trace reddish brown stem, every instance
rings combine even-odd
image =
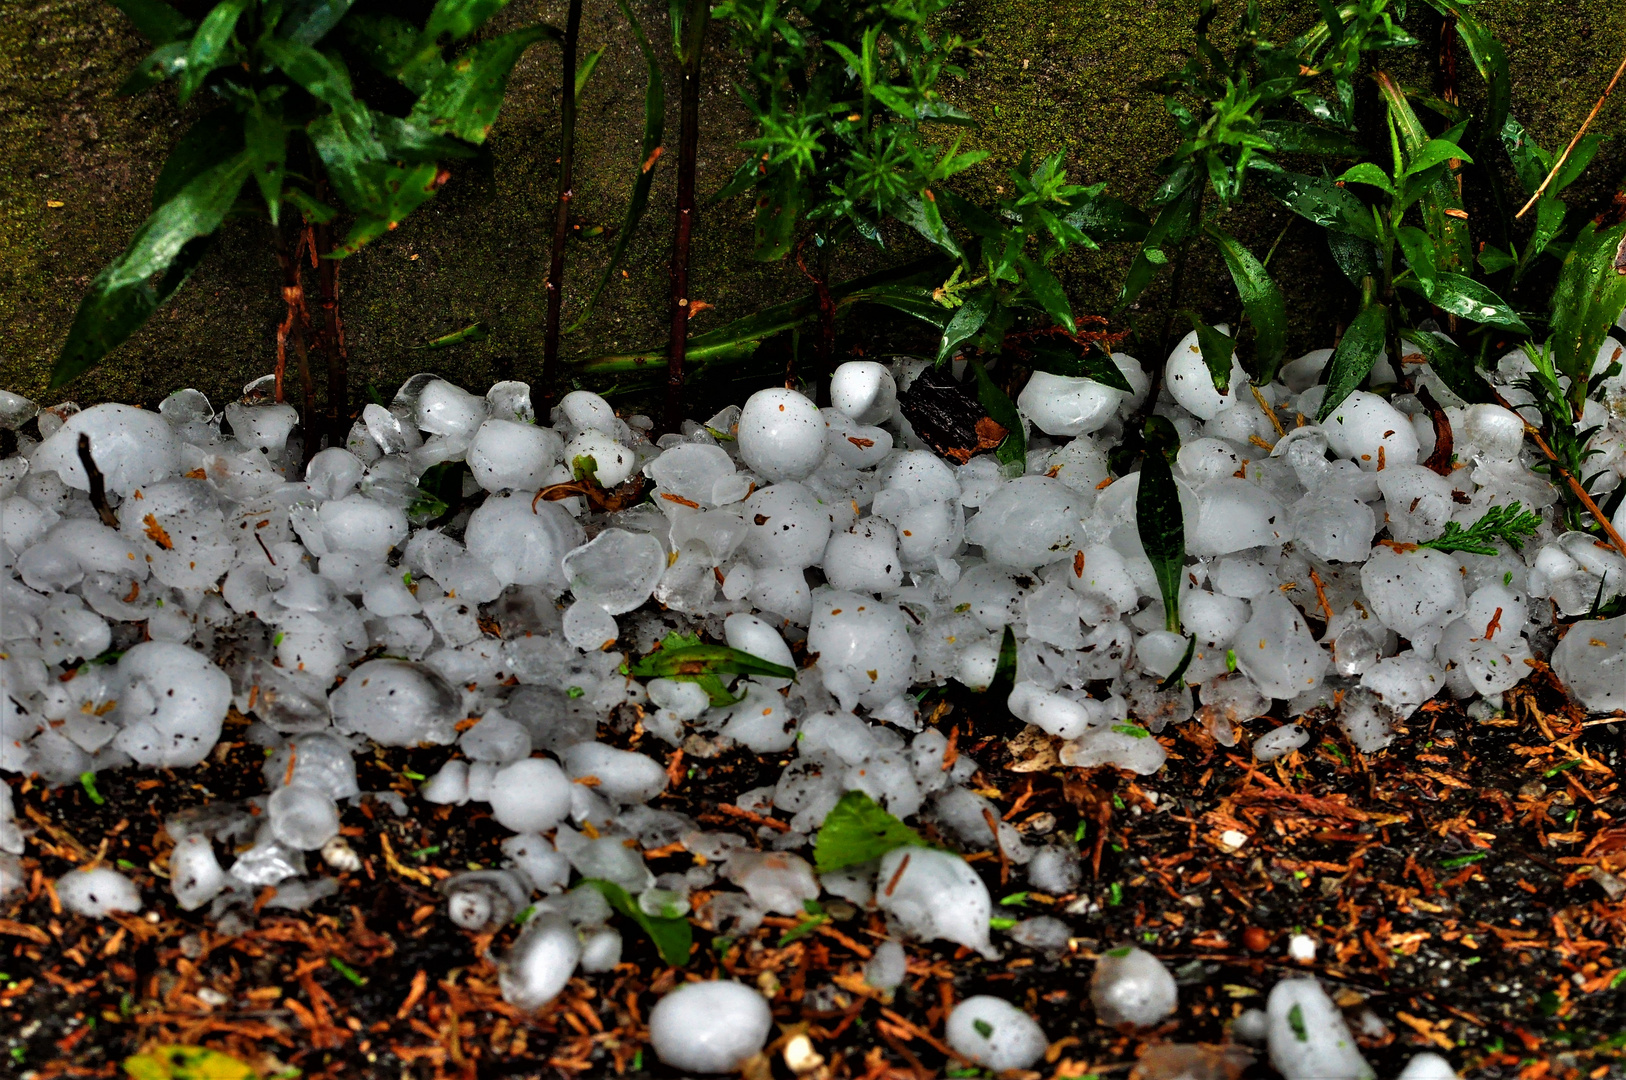
[[[304,246],[303,235],[299,247],[290,250],[285,232],[280,228],[272,229],[277,259],[282,272],[282,294],[287,310],[284,320],[278,329],[278,350],[279,356],[277,392],[281,400],[285,345],[289,340],[293,343],[302,389],[301,423],[307,449],[315,438],[315,394],[308,361],[307,336],[309,317],[305,302],[299,258]]]
[[[555,214],[547,282],[547,307],[542,377],[543,401],[550,404],[554,399],[558,362],[563,280],[570,204],[572,200],[574,144],[577,108],[575,89],[576,58],[582,7],[582,0],[571,0],[568,10],[566,27],[562,42],[561,75],[561,136]]]
[[[710,12],[708,0],[691,0],[686,20],[682,61],[680,104],[680,128],[677,169],[677,212],[671,270],[670,336],[666,393],[665,424],[667,430],[676,431],[681,421],[682,396],[688,320],[690,315],[689,286],[690,246],[696,210],[696,172],[698,145],[700,61]]]

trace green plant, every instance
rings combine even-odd
[[[270,221],[283,265],[290,314],[279,339],[292,335],[303,368],[305,312],[297,265],[306,244],[325,262],[322,301],[336,303],[336,264],[393,228],[446,183],[448,161],[471,157],[488,136],[502,102],[510,70],[530,44],[560,37],[549,25],[529,25],[453,52],[504,6],[504,0],[438,0],[421,27],[393,15],[351,12],[349,0],[220,0],[196,23],[161,0],[111,0],[155,47],[121,88],[131,94],[173,82],[180,102],[202,101],[206,109],[176,144],[153,189],[153,211],[122,254],[90,283],[52,373],[52,386],[60,387],[96,365],[177,291],[197,268],[220,228],[232,217],[262,216]],[[402,85],[413,97],[404,114],[386,112],[357,96],[351,70],[367,62]],[[278,226],[290,205],[312,227],[326,229],[343,208],[353,220],[341,239],[322,242],[313,230],[291,248]],[[330,319],[330,400],[344,392],[336,313]],[[308,408],[312,400],[308,372],[302,371]]]

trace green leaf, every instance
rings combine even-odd
[[[355,0],[293,0],[278,26],[278,36],[305,46],[314,46],[340,24]]]
[[[274,38],[263,43],[264,55],[292,80],[318,100],[328,105],[336,112],[359,119],[365,117],[370,127],[371,119],[366,107],[354,98],[348,71],[334,54],[323,53],[308,45]]]
[[[1551,346],[1556,370],[1572,380],[1569,392],[1575,413],[1579,415],[1584,404],[1593,363],[1604,338],[1626,307],[1626,222],[1600,231],[1593,222],[1585,223],[1565,259],[1552,299]]]
[[[1343,183],[1361,183],[1376,187],[1385,192],[1392,195],[1396,194],[1396,190],[1389,176],[1378,166],[1370,162],[1362,162],[1348,169],[1336,179]]]
[[[1149,446],[1144,456],[1136,499],[1137,531],[1146,554],[1151,563],[1166,610],[1166,628],[1172,632],[1180,632],[1179,602],[1185,571],[1185,530],[1178,489],[1167,458],[1158,446]]]
[[[1440,334],[1421,330],[1407,330],[1404,335],[1426,358],[1429,368],[1455,394],[1469,404],[1490,404],[1496,401],[1497,393],[1476,369],[1472,361],[1460,348]]]
[[[1337,129],[1319,125],[1279,120],[1267,120],[1258,125],[1259,134],[1269,141],[1276,152],[1342,156],[1357,156],[1363,152],[1363,148]]]
[[[170,152],[154,185],[151,207],[156,210],[173,199],[189,184],[203,174],[240,154],[244,148],[243,124],[233,108],[223,107],[206,113],[192,124]]]
[[[412,347],[417,350],[438,350],[461,344],[483,341],[489,337],[489,329],[484,322],[478,321],[456,331],[434,338],[420,346]]]
[[[822,874],[878,859],[899,847],[927,847],[926,841],[914,830],[886,811],[864,792],[852,790],[847,792],[829,812],[817,835],[814,848],[816,869]]]
[[[1015,636],[1011,625],[1005,625],[1002,632],[1001,643],[994,676],[985,692],[993,699],[1003,701],[1014,686],[1017,669],[1017,646]]]
[[[1375,303],[1363,309],[1348,327],[1329,361],[1326,388],[1316,419],[1316,423],[1324,423],[1332,413],[1368,376],[1379,353],[1383,351],[1387,333],[1389,313],[1386,305]]]
[[[795,238],[796,225],[801,215],[805,187],[790,168],[774,170],[768,182],[758,187],[753,232],[754,245],[753,257],[759,261],[769,262],[781,259],[789,253]]]
[[[1558,171],[1549,185],[1546,194],[1550,196],[1558,194],[1579,178],[1596,155],[1607,135],[1594,133],[1582,137]]]
[[[1257,165],[1254,169],[1255,182],[1296,214],[1327,229],[1371,240],[1376,238],[1376,230],[1371,211],[1359,197],[1328,179]]]
[[[1407,265],[1422,285],[1425,292],[1432,288],[1437,272],[1437,256],[1432,240],[1426,232],[1413,226],[1402,225],[1396,232],[1396,238],[1404,256]]]
[[[652,917],[645,913],[621,885],[603,879],[587,878],[579,884],[594,888],[602,894],[616,912],[634,921],[649,937],[655,945],[662,960],[671,967],[686,966],[692,950],[692,930],[687,918]]]
[[[278,224],[286,161],[286,130],[280,100],[260,100],[243,115],[243,132],[251,169],[266,203],[272,226]]]
[[[995,456],[1006,474],[1020,476],[1026,467],[1026,453],[1025,436],[1020,415],[1007,393],[992,380],[979,360],[972,356],[968,361],[968,366],[975,379],[977,397],[989,417],[1007,429],[1007,434],[995,451]]]
[[[1070,333],[1075,332],[1076,327],[1065,291],[1060,282],[1048,268],[1026,255],[1018,255],[1017,264],[1021,269],[1026,287],[1047,314]]]
[[[1228,393],[1230,388],[1229,380],[1237,344],[1231,336],[1203,322],[1195,312],[1188,311],[1187,315],[1197,335],[1201,353],[1217,391],[1223,395]]]
[[[1360,285],[1364,278],[1376,276],[1381,268],[1377,251],[1373,243],[1357,236],[1329,230],[1325,235],[1329,251],[1336,265],[1353,284]]]
[[[992,286],[985,286],[968,295],[944,328],[934,362],[943,363],[960,344],[978,332],[986,322],[993,306],[995,291]]]
[[[205,17],[189,43],[184,70],[178,73],[179,99],[184,104],[202,84],[206,76],[228,59],[230,43],[238,21],[249,5],[250,0],[220,0]]]
[[[935,198],[911,197],[894,199],[887,209],[891,215],[914,230],[953,258],[961,258],[963,254],[942,219]]]
[[[1189,183],[1180,192],[1174,201],[1163,207],[1149,229],[1122,285],[1116,309],[1121,310],[1133,302],[1156,278],[1159,266],[1166,261],[1163,246],[1178,244],[1190,235],[1200,217],[1200,204],[1203,188],[1198,183]]]
[[[450,34],[453,41],[460,40],[477,30],[507,4],[508,0],[438,0],[430,15],[422,37],[428,42],[437,42],[443,34]]]
[[[1077,208],[1067,213],[1063,219],[1099,244],[1112,242],[1139,241],[1146,237],[1149,226],[1148,217],[1137,208],[1122,200],[1108,196],[1101,195],[1090,198]]]
[[[157,47],[134,68],[117,90],[119,96],[130,96],[146,90],[172,77],[184,70],[188,45],[185,41],[173,41]]]
[[[378,70],[389,77],[397,79],[415,94],[422,94],[432,80],[445,66],[438,47],[431,43],[426,46],[420,41],[417,28],[403,19],[388,15],[376,15],[364,12],[351,14],[343,23],[346,39]]]
[[[1437,274],[1432,284],[1403,280],[1397,283],[1423,293],[1431,303],[1445,311],[1482,324],[1502,327],[1529,334],[1529,328],[1510,307],[1492,290],[1469,277],[1456,273],[1443,272]]]
[[[435,134],[420,125],[398,117],[374,114],[375,129],[378,140],[388,158],[404,162],[434,162],[448,158],[463,159],[477,156],[478,151],[459,140]]]
[[[1415,154],[1409,155],[1403,176],[1415,176],[1436,165],[1458,158],[1466,163],[1472,161],[1465,151],[1454,143],[1444,139],[1430,139],[1420,147]]]
[[[574,92],[579,98],[607,49],[607,46],[602,46],[586,56],[578,66],[574,81]]]
[[[796,669],[767,661],[748,653],[725,646],[701,644],[697,636],[670,634],[664,639],[661,648],[644,656],[628,667],[629,674],[643,678],[678,678],[703,675],[751,675],[778,678],[796,678]]]
[[[257,1080],[257,1074],[249,1065],[225,1053],[199,1046],[183,1045],[163,1045],[145,1053],[125,1058],[123,1068],[132,1080]]]
[[[1196,637],[1194,633],[1188,640],[1186,648],[1179,662],[1166,678],[1159,683],[1157,689],[1162,692],[1184,686],[1183,678],[1194,656]],[[1149,737],[1149,731],[1130,725],[1118,725],[1113,730],[1123,731],[1127,726],[1135,733],[1132,737]]]
[[[1468,49],[1469,55],[1487,87],[1487,102],[1482,111],[1482,124],[1477,145],[1484,151],[1501,130],[1508,117],[1511,95],[1511,80],[1507,55],[1500,40],[1464,9],[1465,5],[1447,0],[1428,0],[1439,13],[1453,15],[1458,36]]]
[[[1493,274],[1517,265],[1518,261],[1510,253],[1503,249],[1487,243],[1481,250],[1476,259],[1481,268],[1487,273]]]
[[[154,45],[165,45],[179,41],[195,24],[169,4],[158,0],[109,0],[109,3],[129,18],[139,33]]]
[[[1124,393],[1133,393],[1132,388],[1127,379],[1108,353],[1098,346],[1081,343],[1058,334],[1028,343],[1025,347],[1030,355],[1027,359],[1034,370],[1062,376],[1087,378]]]
[[[1255,333],[1252,363],[1246,365],[1256,384],[1265,385],[1273,379],[1285,352],[1286,336],[1285,299],[1262,263],[1234,238],[1210,225],[1206,231],[1219,247],[1240,295],[1248,321]]]
[[[1537,258],[1561,232],[1567,213],[1567,207],[1563,200],[1545,194],[1536,207],[1536,223],[1526,244],[1514,276],[1516,282],[1534,264]],[[1479,259],[1484,266],[1484,250]]]
[[[543,39],[559,39],[558,30],[541,24],[523,28],[479,44],[458,56],[435,77],[411,110],[409,119],[437,133],[451,135],[476,144],[483,143],[496,120],[513,67],[527,48]]]
[[[863,301],[882,304],[912,316],[936,327],[940,333],[953,316],[951,310],[933,300],[933,290],[920,286],[892,285],[865,290],[862,296]]]

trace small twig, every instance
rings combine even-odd
[[[1614,527],[1610,520],[1600,509],[1580,481],[1563,466],[1554,452],[1536,427],[1525,421],[1525,432],[1548,459],[1553,469],[1561,475],[1577,498],[1603,529],[1622,556],[1626,558],[1626,541]],[[1496,403],[1512,412],[1517,411],[1498,393]]]
[[[1522,218],[1531,207],[1536,204],[1598,114],[1626,70],[1626,55],[1623,55],[1620,63],[1607,86],[1570,142],[1554,164],[1536,191],[1515,215],[1515,219]]]
[[[1452,459],[1454,455],[1454,437],[1448,416],[1426,386],[1419,385],[1416,395],[1429,413],[1435,436],[1435,445],[1424,466],[1442,476],[1450,477],[1452,470]]]
[[[116,530],[119,526],[119,521],[106,496],[104,477],[93,458],[88,434],[82,433],[78,436],[77,451],[79,459],[88,477],[90,501],[104,524]]]

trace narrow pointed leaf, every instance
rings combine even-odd
[[[131,71],[116,92],[121,96],[130,96],[146,90],[180,73],[185,68],[188,45],[185,41],[174,41],[159,46],[150,53]]]
[[[1423,287],[1425,292],[1432,288],[1437,272],[1437,256],[1432,240],[1426,232],[1413,226],[1401,226],[1396,233],[1396,238],[1404,255],[1406,263]]]
[[[588,83],[608,47],[602,46],[587,55],[578,66],[574,79],[574,92],[579,97]]]
[[[237,24],[251,0],[221,0],[205,17],[190,42],[184,69],[179,74],[179,98],[184,104],[202,84],[207,75],[226,60],[230,51],[230,42]]]
[[[1472,361],[1460,348],[1440,334],[1421,330],[1407,330],[1404,338],[1413,344],[1426,358],[1429,368],[1450,390],[1469,404],[1488,404],[1496,402],[1496,392],[1476,369]]]
[[[1087,378],[1124,393],[1133,393],[1131,385],[1108,353],[1099,347],[1083,344],[1056,334],[1053,338],[1039,340],[1028,345],[1028,361],[1034,370],[1063,376]]]
[[[178,41],[194,26],[194,22],[163,0],[109,0],[110,4],[129,18],[139,33],[154,45],[164,45]]]
[[[1551,339],[1555,368],[1571,379],[1571,395],[1578,414],[1584,401],[1593,363],[1603,340],[1626,307],[1626,223],[1600,230],[1591,221],[1584,225],[1566,256],[1552,302]]]
[[[286,163],[286,130],[280,101],[260,102],[243,115],[245,146],[250,158],[252,173],[266,203],[270,220],[274,227],[278,223]]]
[[[1372,304],[1361,311],[1346,330],[1328,364],[1326,389],[1315,421],[1323,423],[1345,399],[1367,378],[1379,354],[1384,349],[1388,323],[1388,310],[1384,304]]]
[[[1275,151],[1286,153],[1303,153],[1334,156],[1355,156],[1363,153],[1363,148],[1344,133],[1326,126],[1281,120],[1268,120],[1259,124],[1259,134],[1271,143]]]
[[[437,133],[454,136],[476,144],[484,142],[496,120],[513,67],[525,50],[538,41],[558,38],[558,31],[548,25],[533,25],[482,43],[466,51],[445,67],[413,106],[409,119]]]
[[[936,362],[941,363],[949,357],[958,346],[981,330],[991,312],[994,298],[993,287],[984,287],[971,293],[954,313],[943,330],[936,356]]]
[[[978,399],[989,417],[1006,429],[1007,434],[995,451],[995,456],[1007,474],[1020,476],[1026,465],[1026,453],[1025,436],[1021,418],[1014,403],[1005,391],[993,381],[981,363],[973,357],[968,360],[968,367],[974,378]]]
[[[1203,322],[1195,312],[1187,312],[1188,316],[1197,335],[1200,350],[1205,363],[1209,370],[1216,390],[1221,394],[1228,394],[1230,387],[1230,375],[1236,348],[1236,341],[1227,334]]]
[[[1167,458],[1159,447],[1149,447],[1144,456],[1136,498],[1137,531],[1146,554],[1151,563],[1166,610],[1166,626],[1170,631],[1180,632],[1179,601],[1185,569],[1185,530],[1178,489]]]
[[[622,886],[604,879],[588,878],[580,883],[595,889],[603,895],[613,910],[637,924],[654,943],[663,962],[674,967],[684,966],[689,960],[692,949],[692,929],[687,919],[679,917],[658,917],[648,915]]]
[[[1025,255],[1019,255],[1017,262],[1022,271],[1025,283],[1029,291],[1048,315],[1071,333],[1077,329],[1065,291],[1060,282],[1050,270],[1041,263]]]
[[[508,0],[438,0],[427,22],[423,37],[430,42],[438,41],[443,34],[449,34],[453,41],[461,40],[474,32],[507,4]]]
[[[244,135],[242,122],[234,109],[223,107],[204,114],[191,125],[172,149],[154,185],[151,209],[156,210],[176,197],[181,190],[204,173],[232,159],[244,149]]]
[[[1246,365],[1255,382],[1264,385],[1273,379],[1285,352],[1286,336],[1285,298],[1261,262],[1231,236],[1211,226],[1206,230],[1220,249],[1241,298],[1248,321],[1255,333],[1252,362]]]
[[[1529,328],[1507,303],[1491,290],[1473,279],[1459,273],[1443,272],[1437,274],[1431,286],[1405,280],[1398,283],[1423,293],[1431,303],[1445,311],[1482,324],[1503,327],[1525,333],[1529,333]]]
[[[278,26],[278,36],[306,46],[314,46],[338,26],[353,4],[355,0],[293,0]]]
[[[1370,209],[1358,196],[1328,179],[1256,165],[1253,171],[1255,182],[1299,216],[1325,228],[1370,240],[1376,238],[1376,230]]]

